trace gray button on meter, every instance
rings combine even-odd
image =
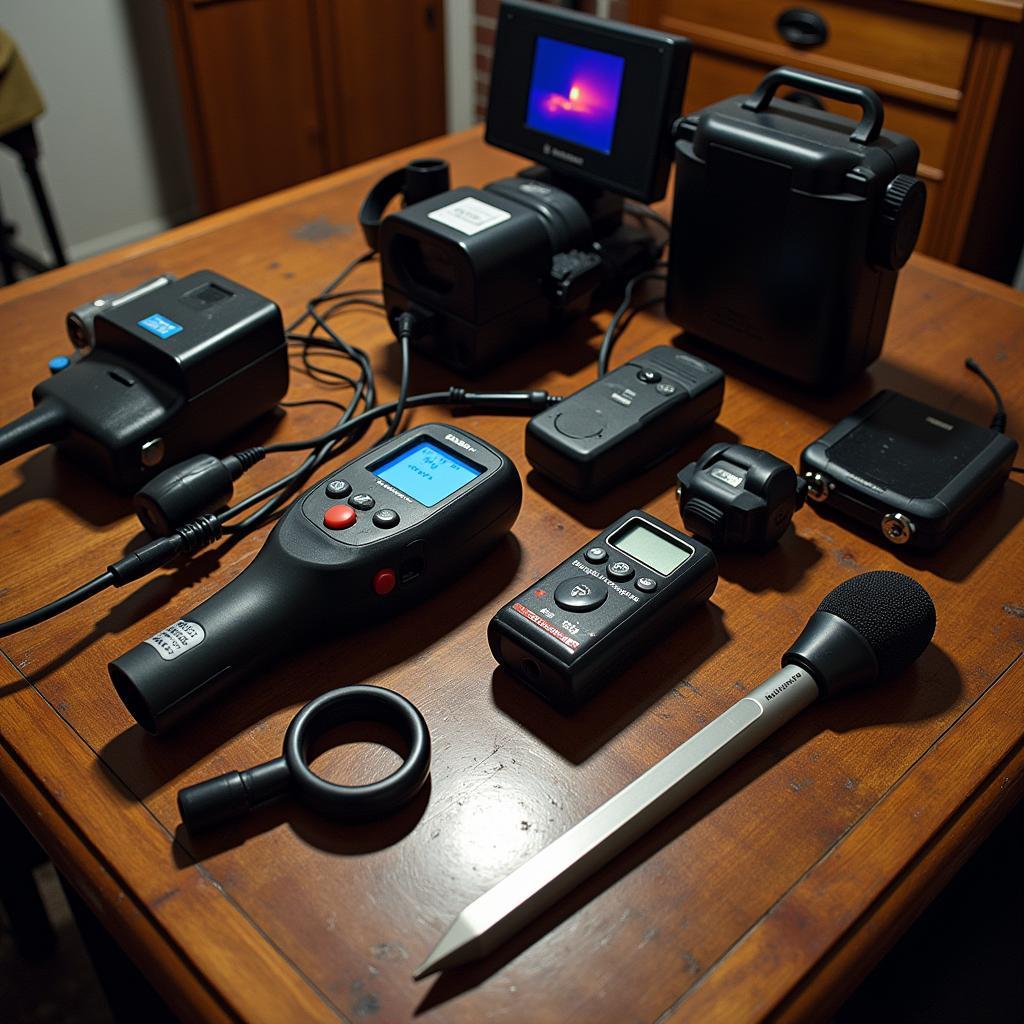
[[[657,588],[657,581],[649,577],[641,577],[637,579],[635,586],[637,590],[644,592],[654,592]]]
[[[627,563],[623,561],[617,561],[610,564],[607,570],[607,575],[611,578],[616,580],[623,581],[631,579],[634,574],[633,568]]]
[[[606,586],[601,582],[586,576],[576,576],[565,580],[557,586],[554,592],[555,602],[563,609],[574,611],[588,611],[593,610],[601,606],[607,598],[608,594]]]
[[[603,564],[608,558],[608,553],[606,549],[600,546],[593,546],[585,551],[585,557],[587,561],[593,564]]]
[[[329,482],[326,486],[325,491],[329,498],[336,499],[342,499],[346,497],[351,493],[352,487],[347,481],[340,479],[336,479]]]

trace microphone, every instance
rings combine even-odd
[[[935,607],[926,590],[913,579],[897,571],[873,571],[846,580],[825,597],[798,638],[783,655],[781,669],[582,820],[465,908],[414,975],[415,979],[480,958],[498,946],[655,825],[819,696],[829,697],[894,678],[922,654],[935,634]]]

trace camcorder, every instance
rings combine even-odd
[[[532,3],[507,0],[500,9],[486,129],[486,142],[536,161],[517,175],[484,186],[448,189],[445,176],[429,165],[440,161],[419,161],[381,181],[364,202],[360,217],[369,242],[380,251],[384,299],[393,328],[403,313],[414,314],[418,328],[411,338],[413,347],[465,375],[476,375],[554,330],[570,316],[613,298],[617,302],[628,279],[654,266],[663,251],[668,232],[625,221],[626,198],[648,203],[664,198],[672,159],[672,123],[681,108],[692,47],[682,38]],[[407,205],[381,220],[385,205],[401,192]],[[436,192],[425,198],[424,182],[432,174]]]

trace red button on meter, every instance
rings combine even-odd
[[[373,578],[373,588],[376,594],[383,596],[388,594],[396,587],[396,574],[393,569],[387,568],[378,571]]]
[[[324,516],[324,525],[330,529],[337,530],[345,529],[353,525],[357,519],[356,511],[348,505],[335,505],[328,509]]]

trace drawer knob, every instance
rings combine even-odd
[[[776,21],[776,29],[783,40],[793,46],[800,48],[811,48],[822,45],[827,41],[829,33],[828,25],[824,18],[814,10],[808,8],[794,7],[782,11]]]

